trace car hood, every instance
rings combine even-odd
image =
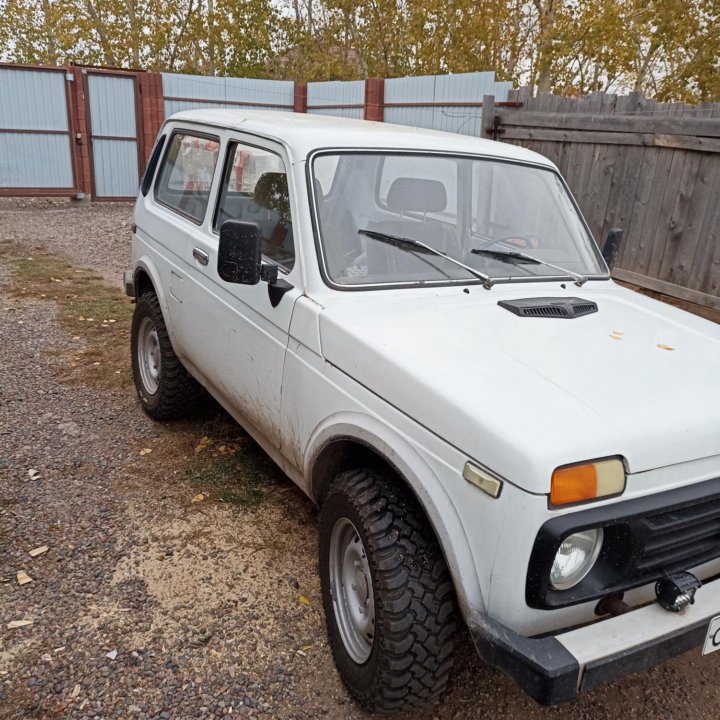
[[[483,288],[380,291],[338,294],[320,315],[320,340],[326,360],[438,436],[520,487],[544,494],[555,466],[614,455],[623,456],[631,473],[720,454],[720,326],[605,281],[567,290],[512,285]],[[571,319],[520,317],[497,305],[498,300],[573,295],[598,303],[598,313]]]

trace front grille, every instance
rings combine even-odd
[[[531,554],[526,585],[526,601],[530,607],[548,609],[568,606],[616,594],[651,583],[669,574],[690,570],[720,557],[720,477],[700,483],[635,499],[573,512],[548,520],[540,529]],[[593,569],[579,584],[565,591],[556,590],[549,583],[550,568],[558,548],[564,539],[573,533],[590,528],[604,528],[603,548]]]
[[[644,531],[645,541],[642,555],[636,566],[637,573],[643,576],[647,575],[658,576],[687,569],[696,566],[720,556],[720,499],[675,509],[639,520],[638,524]]]

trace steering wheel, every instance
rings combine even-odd
[[[540,246],[539,238],[536,236],[517,234],[494,239],[493,239],[477,248],[481,250],[487,249],[497,244],[504,243],[511,245],[518,248],[527,249],[536,249]]]

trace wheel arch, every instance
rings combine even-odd
[[[373,417],[357,413],[342,413],[326,420],[314,433],[308,446],[305,477],[309,480],[309,492],[319,506],[331,482],[338,473],[352,467],[384,465],[404,485],[409,489],[417,500],[439,542],[451,575],[460,607],[464,617],[471,610],[484,611],[485,606],[470,545],[459,516],[443,483],[413,445],[401,435]]]
[[[172,339],[173,336],[172,319],[167,303],[167,297],[156,265],[149,256],[143,255],[136,261],[133,273],[133,278],[135,293],[135,298],[139,298],[141,294],[150,291],[154,292],[158,298],[165,323]]]

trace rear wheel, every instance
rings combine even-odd
[[[371,469],[358,469],[339,474],[329,489],[320,513],[320,564],[323,600],[331,648],[341,678],[352,696],[368,711],[385,713],[424,704],[436,698],[445,690],[451,668],[456,612],[452,583],[438,543],[417,502],[392,476]]]
[[[195,408],[200,392],[200,386],[187,372],[174,353],[156,294],[152,292],[146,292],[138,298],[133,315],[131,334],[131,348],[133,376],[137,393],[147,414],[158,420],[178,419],[186,416]]]

